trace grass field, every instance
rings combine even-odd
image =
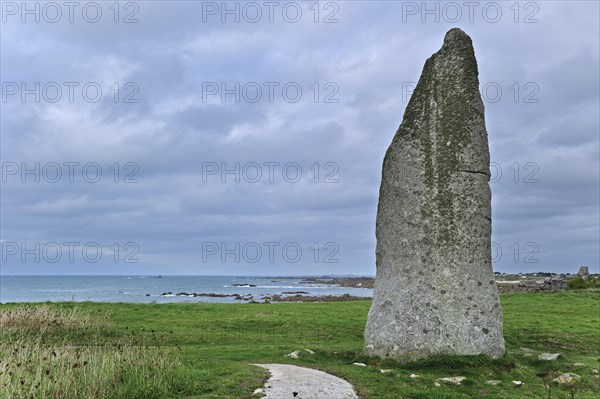
[[[0,398],[252,398],[252,394],[268,377],[267,372],[248,363],[288,363],[320,369],[349,380],[362,398],[600,398],[600,380],[591,370],[600,368],[600,292],[571,291],[544,294],[509,294],[501,296],[504,315],[507,353],[503,359],[493,360],[483,357],[443,357],[406,365],[362,356],[363,333],[370,301],[315,303],[247,304],[127,304],[90,303],[0,304]],[[558,374],[570,371],[581,376],[581,383],[571,387],[546,384]],[[436,378],[462,375],[467,378],[461,385],[433,386]],[[540,352],[561,352],[561,357],[555,362],[537,361]],[[296,350],[302,351],[298,360],[282,356]],[[485,383],[489,380],[502,380],[496,387]],[[520,388],[513,386],[513,379],[525,382]],[[367,367],[354,366],[352,362],[365,362]],[[535,352],[528,356],[522,347],[530,348]],[[381,369],[392,370],[383,375]],[[312,349],[314,355],[303,350]],[[410,378],[413,373],[421,377]]]

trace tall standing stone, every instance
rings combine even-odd
[[[491,201],[488,142],[484,119],[484,107],[479,91],[478,69],[470,36],[455,27],[446,34],[442,48],[427,60],[418,83],[407,106],[402,122],[384,158],[376,225],[377,247],[376,251],[377,271],[373,300],[365,332],[365,350],[367,354],[392,357],[404,362],[438,354],[470,355],[479,354],[501,357],[504,353],[502,315],[491,263]]]

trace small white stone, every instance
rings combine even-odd
[[[549,361],[553,361],[557,360],[560,355],[560,353],[543,353],[539,355],[538,356],[538,360]]]
[[[462,381],[463,381],[467,378],[462,376],[461,376],[458,376],[454,377],[450,377],[438,378],[437,381],[441,381],[448,382],[452,383],[456,385],[460,385]]]
[[[435,381],[434,384],[434,386],[439,387],[441,387],[441,384],[439,382]]]
[[[364,367],[366,367],[366,364],[365,363],[355,362],[354,361],[353,365]]]
[[[600,372],[596,369],[592,369],[592,371],[591,371],[593,375],[598,375],[599,373]]]
[[[264,394],[265,392],[264,388],[259,388],[255,390],[253,394],[255,395],[260,394]]]
[[[534,350],[531,349],[526,347],[521,347],[521,350],[526,353],[530,353],[528,354],[534,353]]]
[[[557,378],[553,379],[553,382],[555,382],[561,385],[573,385],[578,383],[581,382],[581,378],[579,375],[571,373],[564,373],[557,377]]]
[[[501,381],[499,380],[490,380],[486,381],[486,385],[487,384],[495,386],[501,383]]]
[[[416,374],[412,374],[411,373],[410,378],[416,379],[414,378],[419,378],[420,376]]]
[[[513,385],[516,387],[520,387],[525,384],[521,381],[512,381]]]
[[[304,349],[305,351],[312,355],[316,353],[315,352],[309,349]]]
[[[393,371],[390,369],[380,369],[380,372],[383,374],[390,373]]]
[[[585,364],[583,363],[577,362],[579,363],[575,363],[574,362],[573,367],[585,367]]]
[[[284,355],[285,357],[289,357],[293,359],[298,359],[300,351],[298,350],[295,351],[288,354]]]

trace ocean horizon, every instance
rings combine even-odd
[[[246,300],[235,299],[236,294],[245,298],[253,298],[256,302],[273,295],[294,295],[289,293],[301,292],[305,295],[315,296],[326,295],[347,295],[372,297],[373,289],[343,287],[327,284],[301,283],[307,277],[347,277],[351,275],[295,276],[229,276],[207,275],[0,275],[0,303],[23,302],[63,302],[67,301],[80,302],[87,301],[100,302],[157,303],[200,302],[219,303],[246,303]],[[204,296],[207,294],[215,294],[215,296]],[[199,297],[193,294],[204,294]]]

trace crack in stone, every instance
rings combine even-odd
[[[479,171],[465,170],[459,170],[459,172],[469,173],[474,174],[482,174],[488,177],[492,176],[489,174],[491,173]]]

